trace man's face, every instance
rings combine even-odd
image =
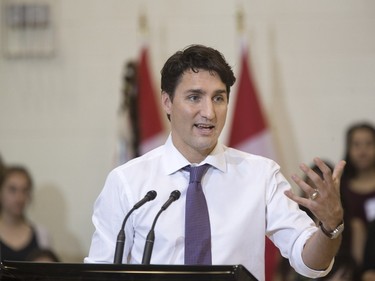
[[[170,115],[171,121],[171,131],[173,143],[176,147],[190,162],[199,163],[214,149],[225,123],[227,112],[228,102],[226,86],[221,80],[217,73],[204,70],[200,70],[196,73],[191,70],[187,70],[183,75],[175,90],[174,97],[172,102],[168,94],[163,92],[162,97],[162,101],[165,112]]]

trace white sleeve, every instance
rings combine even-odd
[[[311,278],[317,278],[327,275],[331,269],[333,264],[333,259],[330,265],[326,270],[320,271],[313,270],[306,266],[302,258],[302,252],[306,242],[318,229],[312,219],[304,212],[299,209],[298,204],[286,197],[284,191],[289,189],[292,187],[277,168],[274,174],[272,181],[273,188],[269,191],[267,209],[267,234],[270,238],[280,250],[281,254],[285,257],[288,258],[291,265],[298,273]]]
[[[118,232],[120,231],[126,208],[126,197],[124,193],[123,183],[121,182],[121,178],[119,173],[113,170],[108,176],[103,189],[97,199],[94,205],[94,209],[92,219],[95,229],[92,239],[88,257],[84,259],[84,263],[113,263],[115,249]]]

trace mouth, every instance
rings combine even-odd
[[[200,130],[206,131],[210,131],[214,129],[215,127],[214,125],[206,124],[194,124],[194,126]]]

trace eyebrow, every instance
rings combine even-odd
[[[197,88],[199,89],[190,89],[185,92],[187,94],[195,93],[196,94],[204,94],[205,92],[201,89]]]
[[[187,94],[193,93],[198,94],[203,94],[206,92],[204,91],[203,90],[198,88],[199,89],[190,89],[185,92]],[[227,94],[227,93],[226,89],[219,89],[214,92],[216,94]]]
[[[218,89],[220,90],[216,90],[215,93],[216,94],[227,94],[227,93],[226,89]]]

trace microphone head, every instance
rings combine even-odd
[[[155,199],[157,195],[157,192],[153,190],[152,190],[148,192],[145,197],[149,200],[147,201],[151,201]]]
[[[178,200],[181,194],[179,190],[175,190],[170,194],[170,198],[173,198],[173,202],[174,201]]]

